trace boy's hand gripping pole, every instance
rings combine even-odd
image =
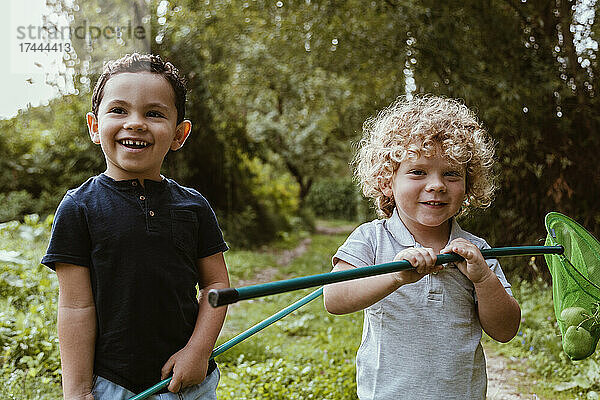
[[[323,292],[323,288],[320,288],[309,294],[257,324],[217,347],[213,351],[210,358],[214,358],[253,335],[280,320],[294,311],[317,298],[321,296]],[[167,387],[173,378],[169,377],[142,392],[136,395],[127,400],[140,400],[145,399],[150,396]]]
[[[230,304],[244,300],[312,287],[388,273],[411,269],[412,265],[405,260],[382,264],[308,276],[237,288],[215,289],[210,290],[208,296],[209,303],[214,307]],[[565,249],[561,246],[520,246],[485,249],[481,250],[483,257],[489,259],[506,256],[516,256],[550,254],[562,254]],[[436,265],[462,261],[462,257],[454,253],[437,255]]]

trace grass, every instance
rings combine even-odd
[[[331,399],[356,399],[354,377],[354,355],[359,345],[362,320],[362,313],[334,317],[325,312],[320,296],[290,315],[231,349],[217,358],[223,374],[218,391],[221,398],[304,399],[308,398]],[[219,342],[224,342],[252,325],[261,321],[315,290],[314,288],[245,301],[231,306]],[[345,238],[346,234],[334,235],[314,235],[307,251],[277,271],[277,278],[303,276],[330,271],[330,257]],[[240,264],[236,253],[226,256],[232,279],[232,286],[236,287],[236,276],[248,276],[247,269],[254,269],[249,263]],[[271,260],[272,255],[265,254],[260,260]]]

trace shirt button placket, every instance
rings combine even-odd
[[[147,229],[152,229],[153,221],[152,222],[154,215],[155,217],[155,212],[152,210],[148,210],[149,205],[146,197],[145,194],[142,194],[138,191],[138,198],[142,203],[142,207],[147,217],[146,216],[146,221]],[[131,185],[137,187],[138,185],[136,181],[135,181],[131,183],[133,184]],[[144,192],[145,193],[145,189]]]
[[[149,210],[147,215],[148,215],[147,219],[148,223],[148,231],[151,232],[156,232],[158,228],[158,223],[156,219],[156,212],[152,210]]]

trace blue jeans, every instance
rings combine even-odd
[[[220,377],[220,373],[217,367],[202,383],[185,388],[178,393],[171,393],[157,394],[147,397],[148,400],[217,400],[216,390]],[[92,392],[95,400],[126,400],[136,395],[128,390],[104,378],[97,375]]]

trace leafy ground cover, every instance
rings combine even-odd
[[[355,399],[354,356],[360,340],[362,325],[362,313],[333,317],[324,311],[321,299],[316,299],[282,320],[232,348],[217,358],[222,374],[219,396],[223,399]],[[60,368],[56,323],[57,282],[54,273],[38,263],[46,248],[51,221],[31,216],[22,223],[12,222],[0,225],[0,399],[61,399]],[[550,286],[541,281],[519,282],[513,279],[513,291],[523,310],[519,335],[507,344],[498,344],[486,338],[485,347],[506,358],[508,367],[517,369],[522,375],[523,391],[533,389],[540,399],[596,399],[600,390],[600,361],[597,354],[584,361],[572,362],[564,355],[553,312]],[[331,256],[347,235],[332,228],[348,225],[336,222],[325,234],[302,234],[288,235],[275,246],[253,251],[228,251],[226,257],[233,285],[254,280],[259,276],[267,280],[301,276],[329,271]],[[308,289],[238,303],[231,306],[219,343],[227,340],[314,290]],[[311,243],[292,260],[280,265],[282,254],[305,242],[308,237]]]
[[[51,220],[40,221],[37,216],[28,216],[24,223],[12,222],[0,224],[0,399],[61,399],[60,378],[60,362],[56,329],[56,305],[58,286],[56,278],[48,268],[38,264],[46,248]]]

